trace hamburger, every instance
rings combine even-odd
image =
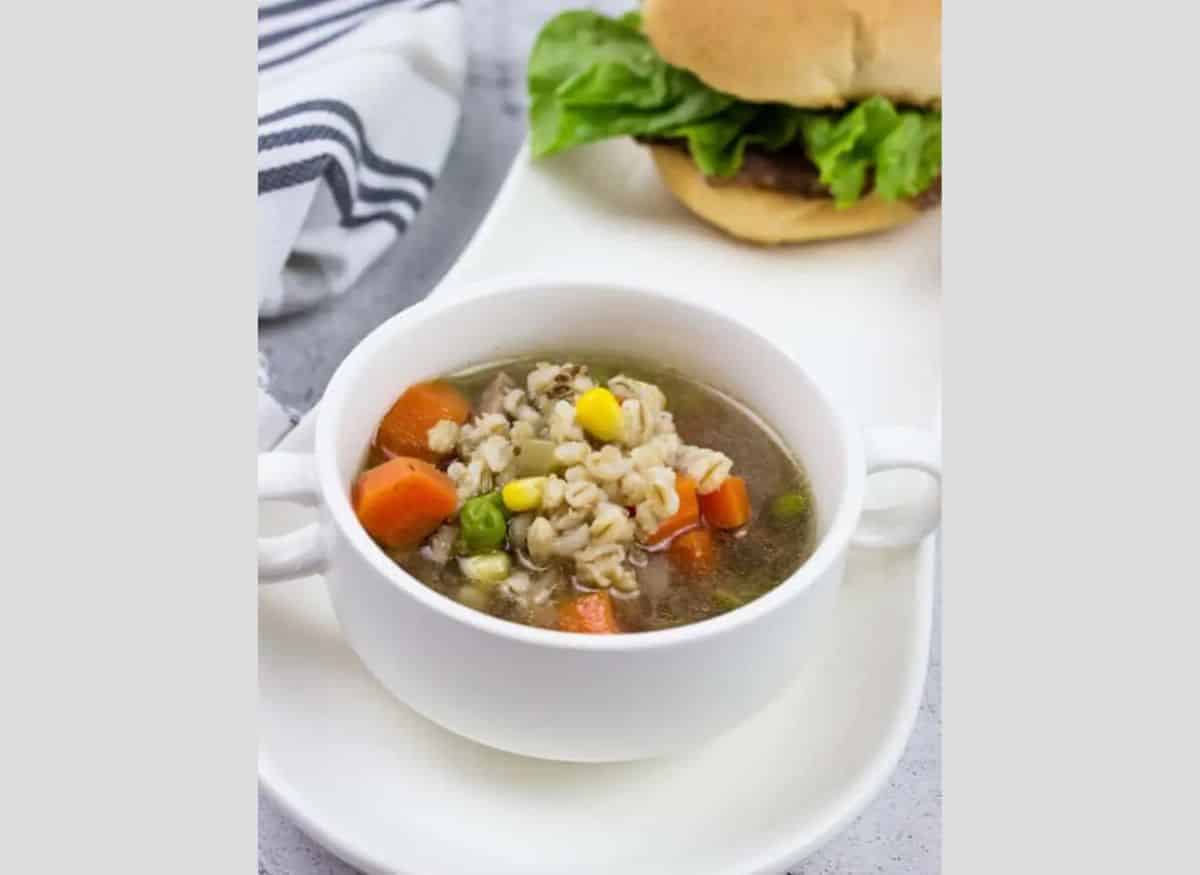
[[[613,19],[591,11],[568,11],[547,22],[535,42],[528,65],[531,152],[536,159],[606,138],[631,136],[648,147],[665,186],[691,211],[738,238],[768,244],[857,235],[896,226],[941,203],[940,0],[645,0],[640,11]]]

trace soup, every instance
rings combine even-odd
[[[538,356],[490,364],[407,388],[381,422],[351,497],[361,523],[393,560],[424,585],[473,608],[513,622],[571,632],[602,633],[651,631],[701,621],[751,602],[789,577],[815,549],[815,515],[811,493],[802,467],[758,418],[724,394],[674,371],[621,359]]]

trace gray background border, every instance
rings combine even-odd
[[[1174,4],[1087,6],[1009,3],[1002,8],[953,3],[946,9],[946,464],[946,805],[945,871],[957,874],[1175,872],[1193,861],[1196,701],[1195,496],[1197,492],[1195,185],[1187,156],[1198,135],[1191,96],[1195,10]],[[3,615],[5,867],[20,872],[224,873],[249,871],[255,854],[255,730],[252,458],[254,442],[253,167],[253,12],[238,4],[146,4],[119,20],[105,5],[25,5],[14,11],[2,67],[12,134],[5,140],[8,315],[3,324],[6,609]]]

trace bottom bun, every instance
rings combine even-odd
[[[922,212],[911,203],[901,201],[887,202],[872,193],[849,207],[838,209],[831,198],[810,198],[744,185],[711,186],[688,155],[672,146],[650,145],[654,160],[665,185],[692,212],[736,237],[760,244],[790,243],[873,233],[908,222]]]

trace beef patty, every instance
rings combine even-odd
[[[778,151],[770,151],[751,145],[746,148],[742,165],[738,172],[729,177],[706,177],[709,184],[714,186],[745,185],[785,192],[807,198],[832,198],[829,189],[820,182],[818,169],[799,146],[790,146]],[[940,174],[926,190],[910,200],[917,207],[923,209],[938,207],[941,199],[941,178]],[[638,137],[639,142],[657,145],[665,145],[687,153],[685,140]],[[869,177],[865,190],[869,192],[873,186],[873,178]]]

